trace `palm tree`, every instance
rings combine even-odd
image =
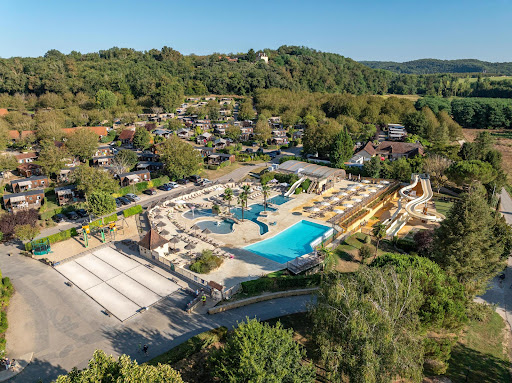
[[[386,225],[379,223],[380,224],[376,224],[373,228],[372,233],[376,239],[377,243],[376,246],[376,250],[374,258],[375,259],[377,255],[379,247],[380,242],[386,235]]]
[[[245,194],[245,207],[247,208],[248,199],[247,197],[249,196],[251,187],[247,183],[247,185],[242,186],[243,194]]]
[[[230,205],[233,198],[233,190],[230,188],[226,188],[224,191],[224,193],[223,200],[228,202],[228,207],[230,213]]]
[[[244,217],[244,213],[247,202],[247,194],[244,192],[243,192],[238,195],[238,204],[240,204],[241,205],[242,213],[241,219],[243,223]]]
[[[264,199],[264,211],[266,211],[267,203],[267,199],[270,193],[270,187],[267,185],[263,185],[262,188],[262,192]]]
[[[323,256],[323,258],[322,267],[324,271],[331,271],[335,265],[336,261],[335,262],[334,252],[332,248],[328,248],[322,243],[321,247],[319,251]]]

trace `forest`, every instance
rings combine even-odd
[[[471,74],[484,72],[503,75],[512,75],[512,62],[494,63],[473,59],[443,60],[435,59],[419,59],[405,62],[373,61],[359,61],[363,64],[375,69],[382,69],[391,71],[396,73],[413,74],[459,73]]]

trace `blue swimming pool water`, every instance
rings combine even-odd
[[[183,215],[185,218],[192,219],[203,217],[209,217],[213,216],[212,211],[211,209],[194,209],[194,211],[190,210],[184,213]]]
[[[265,210],[262,204],[252,204],[254,205],[249,205],[247,209],[244,209],[244,220],[248,220],[252,221],[258,225],[260,229],[260,235],[267,233],[269,230],[268,225],[258,220],[258,218],[261,212]],[[242,208],[238,207],[231,210],[235,217],[241,220],[242,218]],[[266,211],[276,211],[276,208],[267,207]]]
[[[303,220],[292,226],[273,237],[245,247],[248,250],[254,253],[279,263],[285,263],[298,257],[310,253],[313,249],[310,243],[327,233],[330,229],[330,227]]]
[[[277,205],[281,205],[291,200],[292,198],[284,196],[285,195],[278,195],[274,197],[269,199],[268,202]]]
[[[227,234],[232,232],[233,230],[233,226],[234,222],[230,220],[224,220],[222,221],[201,221],[196,223],[197,226],[202,230],[203,230],[207,228],[213,233],[220,234]]]

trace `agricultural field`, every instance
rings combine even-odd
[[[387,94],[385,95],[381,95],[379,96],[385,98],[394,97],[407,99],[413,102],[417,101],[420,97],[419,95],[409,95],[391,94]]]
[[[512,176],[512,130],[499,130],[477,129],[463,129],[464,139],[471,142],[474,140],[481,131],[489,131],[495,139],[495,148],[501,152],[503,157],[503,167],[505,171],[510,176]]]
[[[482,77],[482,79],[487,79],[493,81],[499,81],[508,80],[512,80],[512,76],[508,76],[502,75],[504,76],[496,76]],[[476,77],[467,77],[465,78],[459,78],[458,82],[461,83],[465,82],[472,83],[476,82],[479,79]]]

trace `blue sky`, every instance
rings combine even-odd
[[[249,49],[277,48],[282,45],[304,45],[318,50],[337,53],[359,60],[403,61],[421,58],[453,59],[458,58],[475,58],[491,61],[512,61],[512,5],[509,0],[451,1],[339,0],[272,0],[220,0],[180,0],[0,0],[0,57],[25,56],[39,56],[51,49],[57,49],[64,53],[74,50],[86,53],[117,46],[146,50],[167,45],[183,53],[208,54],[214,52],[245,52]]]

